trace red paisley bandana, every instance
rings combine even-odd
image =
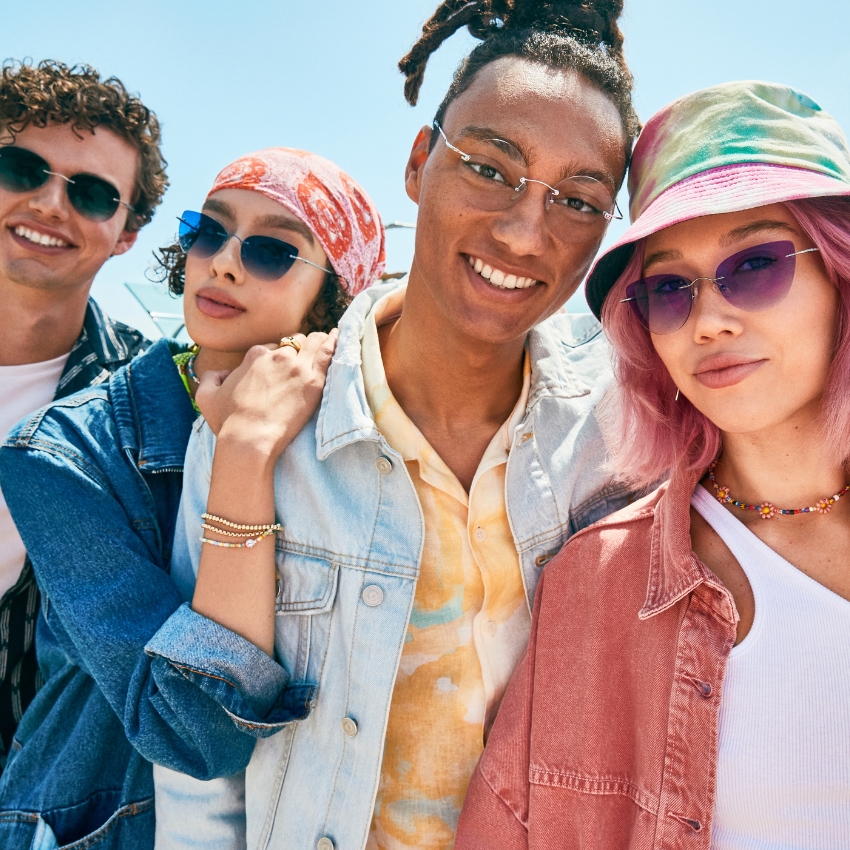
[[[324,250],[335,272],[341,277],[348,292],[354,296],[376,281],[385,268],[385,238],[384,229],[377,209],[361,187],[335,164],[315,154],[290,148],[270,148],[239,158],[219,173],[209,194],[225,189],[235,188],[259,191],[285,207],[308,226]]]

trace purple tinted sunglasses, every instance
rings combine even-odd
[[[797,255],[819,251],[815,247],[796,252],[792,241],[777,241],[750,247],[727,258],[718,266],[715,277],[702,277],[689,281],[679,275],[664,274],[647,277],[626,286],[626,297],[620,303],[628,303],[637,319],[653,334],[670,334],[681,328],[688,320],[695,297],[695,284],[699,281],[710,281],[730,304],[745,311],[758,312],[771,308],[783,300],[789,292],[794,275]]]

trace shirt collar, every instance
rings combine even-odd
[[[81,337],[86,339],[95,353],[98,362],[103,365],[126,362],[132,355],[132,351],[127,341],[117,333],[115,323],[106,316],[94,299],[90,298],[87,305]]]
[[[458,480],[397,402],[388,385],[382,359],[377,327],[397,318],[402,312],[406,288],[403,286],[388,293],[375,303],[374,307],[366,319],[362,342],[362,369],[366,398],[377,426],[389,445],[399,453],[405,461],[418,461],[420,477],[428,483],[453,496],[464,504],[468,504],[468,495]],[[524,353],[523,384],[519,399],[509,417],[492,439],[479,465],[472,488],[479,476],[489,469],[506,462],[514,431],[524,418],[530,392],[531,370],[528,354]]]
[[[704,473],[690,473],[676,470],[667,484],[663,485],[655,507],[651,533],[649,576],[646,599],[638,617],[647,619],[666,610],[703,583],[718,591],[716,606],[720,614],[731,623],[737,623],[738,617],[731,596],[713,572],[701,562],[693,552],[690,531],[690,499],[695,487]]]

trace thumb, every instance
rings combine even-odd
[[[215,370],[208,370],[203,373],[200,379],[198,387],[195,394],[195,401],[202,412],[207,401],[217,394],[223,383],[230,373],[230,370],[213,371]]]
[[[338,338],[338,330],[335,328],[330,331],[327,338],[322,344],[315,355],[314,364],[316,371],[323,375],[326,375],[333,357]]]

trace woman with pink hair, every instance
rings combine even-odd
[[[707,848],[820,849],[850,847],[850,569],[850,471],[850,151],[839,125],[810,98],[784,86],[756,81],[715,86],[673,102],[649,121],[635,148],[630,181],[632,227],[598,261],[587,281],[588,302],[612,341],[618,388],[607,401],[613,464],[623,477],[642,486],[669,479],[642,500],[575,535],[546,569],[538,591],[529,650],[515,674],[472,782],[459,825],[456,848]]]

